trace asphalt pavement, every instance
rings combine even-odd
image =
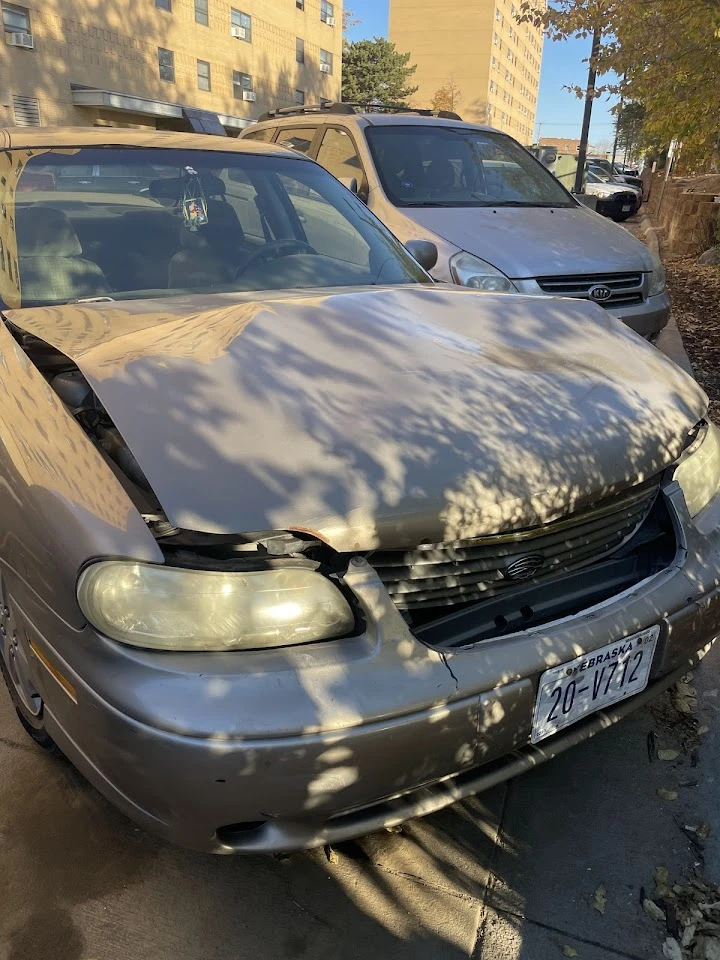
[[[678,879],[700,861],[680,826],[706,820],[714,828],[704,852],[706,876],[720,883],[718,784],[720,780],[720,649],[713,650],[696,673],[698,719],[709,728],[694,759],[683,754],[671,764],[656,759],[657,748],[678,745],[672,724],[657,721],[658,708],[645,709],[553,761],[504,786],[405,827],[401,833],[384,832],[339,847],[329,856],[322,850],[280,858],[211,857],[172,847],[144,833],[112,808],[65,760],[46,756],[24,735],[3,689],[0,698],[0,960],[339,960],[551,960],[574,948],[580,960],[654,960],[660,956],[664,931],[639,908],[641,887],[651,888],[654,868],[663,864]],[[604,915],[592,905],[599,886],[607,891]],[[657,789],[677,789],[677,801],[661,800]],[[653,750],[647,749],[650,731],[656,736]]]

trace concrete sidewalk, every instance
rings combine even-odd
[[[699,717],[712,728],[702,744],[696,769],[687,756],[671,764],[649,760],[647,736],[655,728],[659,746],[669,739],[646,709],[565,755],[506,786],[407,826],[401,834],[384,833],[338,847],[336,863],[318,851],[281,860],[266,858],[212,858],[168,846],[143,833],[115,811],[63,760],[48,758],[29,741],[16,720],[4,691],[0,692],[0,956],[4,960],[333,960],[547,960],[562,956],[563,945],[574,947],[580,960],[653,960],[661,956],[662,930],[642,913],[639,904],[641,886],[651,888],[654,867],[667,866],[673,879],[694,864],[693,851],[675,821],[708,820],[719,831],[720,737],[718,733],[720,650],[713,650],[699,672]],[[720,882],[720,850],[713,834],[706,853],[708,877]],[[607,913],[601,915],[590,905],[599,884],[607,888]],[[661,785],[680,790],[674,804],[656,796]]]

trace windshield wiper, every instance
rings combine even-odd
[[[447,207],[455,205],[453,204],[435,201],[412,201],[410,202],[405,202],[398,205],[402,207],[416,207],[420,208],[425,207]]]

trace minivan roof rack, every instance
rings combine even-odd
[[[419,109],[397,105],[372,102],[341,102],[323,101],[317,104],[298,105],[271,110],[264,113],[259,117],[258,122],[285,116],[298,116],[323,112],[347,115],[370,112],[385,113],[405,113],[413,115],[430,116],[453,120],[462,121],[461,117],[456,113],[444,110]]]

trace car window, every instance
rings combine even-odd
[[[324,133],[316,160],[338,179],[346,179],[355,178],[360,186],[362,178],[362,167],[351,136],[346,131],[336,128],[328,128]]]
[[[266,128],[261,128],[244,134],[242,139],[248,139],[266,142],[271,142],[275,131],[274,127],[268,127]]]
[[[304,154],[308,152],[312,143],[315,133],[315,128],[305,128],[294,127],[290,128],[281,129],[276,142],[277,144]]]
[[[370,243],[353,229],[340,211],[329,208],[323,197],[305,183],[286,175],[281,175],[281,180],[301,224],[307,240],[319,254],[344,260],[369,270]]]
[[[0,305],[15,307],[62,303],[90,298],[143,299],[188,293],[424,282],[431,281],[384,226],[322,167],[301,157],[257,155],[236,150],[189,150],[108,147],[0,152]],[[89,176],[97,186],[89,190],[81,181]]]
[[[365,134],[383,187],[389,199],[397,206],[457,207],[468,206],[573,206],[577,204],[552,175],[512,138],[500,133],[464,127],[404,125],[369,126]]]

